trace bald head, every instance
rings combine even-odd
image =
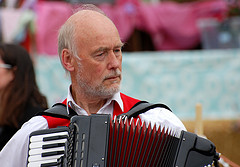
[[[116,37],[120,39],[118,31],[116,27],[112,21],[99,9],[97,7],[93,8],[93,6],[90,6],[90,9],[86,8],[86,7],[72,15],[65,23],[61,28],[59,32],[58,45],[58,51],[60,56],[63,49],[69,49],[72,53],[72,54],[76,56],[78,51],[85,48],[84,47],[84,46],[100,40],[105,36],[111,38]]]
[[[96,27],[99,23],[104,22],[106,22],[106,24],[113,24],[111,25],[115,27],[115,26],[109,18],[102,12],[97,11],[93,10],[86,9],[82,10],[81,10],[72,15],[66,22],[65,24],[74,24],[78,30],[83,30],[87,28],[94,27]],[[90,30],[91,32],[91,29]]]

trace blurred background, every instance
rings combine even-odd
[[[41,90],[48,98],[49,106],[64,99],[67,95],[67,91],[70,81],[60,63],[57,52],[57,34],[59,28],[81,3],[93,3],[100,7],[116,25],[119,31],[122,41],[126,43],[123,49],[123,73],[122,92],[134,97],[156,103],[158,102],[167,104],[184,123],[189,131],[196,132],[196,104],[202,104],[202,129],[205,136],[215,143],[219,152],[226,156],[230,163],[240,164],[240,142],[240,26],[240,0],[234,0],[64,0],[0,0],[0,42],[21,44],[30,52],[35,64],[38,84]]]

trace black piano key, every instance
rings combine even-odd
[[[51,156],[64,154],[64,151],[54,151],[50,152],[46,152],[41,154],[43,158],[44,157]]]
[[[65,146],[65,143],[53,143],[55,144],[51,144],[43,145],[42,148],[43,149],[55,148],[58,147]]]
[[[65,139],[69,137],[66,135],[60,135],[58,136],[45,137],[44,136],[43,141],[49,141],[61,139]]]
[[[59,165],[59,163],[57,162],[53,162],[51,163],[47,163],[41,164],[41,167],[51,167]]]

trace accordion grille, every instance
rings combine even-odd
[[[174,160],[175,155],[178,142],[179,139],[171,135],[172,132],[160,127],[157,127],[155,124],[152,128],[151,124],[147,124],[138,120],[134,124],[134,120],[129,123],[129,121],[120,120],[118,121],[111,121],[110,123],[109,136],[107,160],[107,167],[126,167],[139,166],[143,167],[162,166],[171,166]]]

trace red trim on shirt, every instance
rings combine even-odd
[[[140,100],[133,98],[122,93],[120,93],[121,98],[123,102],[123,112],[121,109],[119,105],[117,104],[119,103],[114,103],[114,106],[113,117],[121,114],[124,113],[128,112],[136,103],[140,101]]]
[[[128,112],[136,103],[140,101],[140,100],[133,98],[122,93],[120,93],[121,98],[123,102],[123,112],[121,109],[119,105],[115,101],[114,105],[113,118],[116,115],[120,115],[120,114]],[[71,121],[67,119],[54,117],[48,116],[43,115],[43,117],[47,120],[49,128],[54,128],[60,126],[69,126],[70,122]],[[67,105],[67,99],[66,99],[61,103]]]
[[[67,98],[61,103],[67,105]]]
[[[70,120],[68,119],[55,117],[42,115],[44,116],[43,117],[47,120],[48,124],[48,127],[51,128],[55,128],[59,126],[69,126],[70,122]]]

